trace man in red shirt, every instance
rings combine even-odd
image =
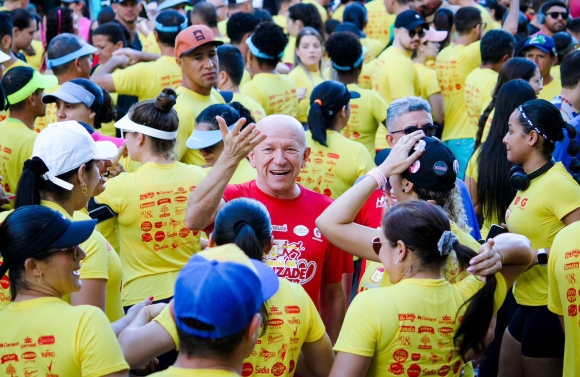
[[[285,115],[274,115],[264,118],[257,126],[251,125],[240,131],[245,120],[238,121],[230,133],[223,120],[219,119],[225,149],[208,175],[192,193],[188,201],[185,225],[192,230],[202,230],[212,223],[217,212],[227,201],[241,197],[253,198],[265,205],[271,216],[274,245],[270,253],[265,256],[265,261],[278,275],[303,286],[318,308],[329,335],[334,342],[338,335],[345,314],[345,297],[342,285],[343,266],[350,264],[345,270],[352,273],[352,259],[322,236],[316,227],[315,220],[331,203],[332,199],[298,185],[297,178],[309,157],[310,149],[306,144],[303,126],[293,118]],[[257,179],[244,184],[227,185],[241,160],[247,156],[257,172]],[[285,308],[270,308],[274,312]]]

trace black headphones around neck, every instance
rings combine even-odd
[[[512,187],[519,191],[525,191],[529,187],[531,180],[532,180],[542,175],[552,168],[555,164],[555,160],[552,158],[546,164],[534,171],[529,174],[525,173],[522,165],[514,165],[510,170],[510,183]]]

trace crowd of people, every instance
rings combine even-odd
[[[0,371],[9,377],[122,376],[263,376],[340,377],[385,376],[578,377],[580,287],[580,197],[580,6],[565,0],[215,0],[112,0],[110,7],[81,0],[62,0],[56,4],[23,0],[4,0],[0,13],[0,308]]]

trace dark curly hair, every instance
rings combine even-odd
[[[58,35],[65,33],[69,33],[74,34],[74,12],[68,8],[57,7],[49,11],[46,17],[46,43],[45,47],[50,45],[51,40]]]
[[[263,53],[275,58],[273,59],[267,59],[255,57],[261,67],[264,64],[271,67],[275,67],[279,60],[278,56],[282,54],[288,42],[288,39],[281,27],[274,23],[262,23],[257,28],[252,37],[253,44]]]
[[[501,29],[499,30],[491,30],[485,34],[480,43],[480,48],[482,59],[482,63],[493,64],[500,62],[502,58],[507,54],[510,58],[513,55],[516,42],[515,38],[509,33]]]
[[[330,36],[325,43],[325,49],[332,62],[340,66],[352,67],[354,64],[360,57],[362,53],[362,46],[358,36],[351,32],[344,31],[342,32],[336,32],[330,35]],[[353,67],[351,71],[359,68],[361,67]]]
[[[259,21],[254,15],[242,12],[239,12],[234,14],[228,19],[226,28],[228,37],[229,37],[232,44],[239,44],[243,42],[243,37],[248,33],[253,33],[258,25]]]
[[[308,26],[313,28],[317,30],[321,35],[325,35],[324,32],[324,28],[322,20],[317,8],[311,4],[300,3],[294,5],[288,9],[288,17],[295,23],[298,19],[302,22],[304,27]]]

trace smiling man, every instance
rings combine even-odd
[[[206,164],[199,151],[188,149],[186,145],[187,140],[193,132],[196,118],[204,109],[213,104],[226,103],[217,91],[212,92],[212,88],[217,85],[218,75],[218,65],[217,46],[222,45],[223,42],[215,40],[211,29],[204,25],[196,25],[187,28],[179,33],[175,42],[175,55],[178,64],[182,71],[182,82],[180,87],[176,90],[178,95],[175,108],[179,118],[179,126],[175,151],[180,162],[202,166]]]
[[[271,251],[265,256],[265,261],[278,275],[303,286],[319,310],[329,335],[335,341],[344,318],[345,298],[341,283],[343,271],[352,272],[352,258],[348,262],[343,251],[333,246],[316,228],[315,219],[333,202],[330,198],[307,189],[297,183],[298,177],[310,154],[310,149],[307,145],[303,126],[294,118],[284,115],[271,115],[259,122],[255,130],[252,124],[240,132],[241,123],[239,121],[230,133],[221,125],[224,136],[224,150],[208,176],[196,187],[189,199],[186,217],[186,225],[189,229],[202,230],[212,223],[215,215],[226,202],[241,197],[248,197],[259,201],[265,205],[271,217],[274,244]],[[227,185],[240,162],[249,153],[250,163],[257,171],[257,179],[243,184]],[[272,315],[284,308],[269,308]]]

